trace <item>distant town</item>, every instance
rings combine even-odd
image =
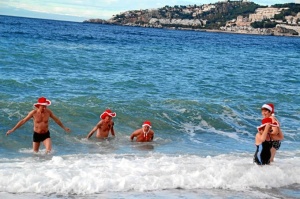
[[[291,3],[283,4],[277,4],[270,6],[262,6],[246,0],[238,1],[228,1],[220,1],[213,4],[168,6],[156,9],[151,9],[127,11],[119,14],[114,15],[111,19],[107,20],[97,19],[90,19],[83,22],[89,23],[112,24],[118,25],[133,26],[159,28],[164,28],[184,30],[209,31],[218,31],[235,33],[250,34],[272,35],[291,36],[300,36],[300,4]]]

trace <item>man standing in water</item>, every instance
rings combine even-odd
[[[32,118],[33,118],[34,123],[33,144],[33,151],[38,153],[40,145],[40,142],[44,142],[43,143],[46,149],[46,153],[50,153],[52,148],[51,140],[50,136],[49,127],[49,118],[51,118],[62,128],[67,132],[70,132],[70,129],[65,127],[59,119],[55,116],[51,110],[46,107],[51,105],[51,101],[45,98],[46,97],[43,97],[39,98],[37,103],[33,105],[37,108],[29,112],[27,116],[18,122],[15,126],[15,127],[8,131],[7,131],[6,135],[10,134],[20,127]]]
[[[91,130],[87,136],[87,140],[88,139],[93,135],[96,130],[97,132],[96,137],[99,138],[107,138],[109,134],[110,131],[113,137],[114,135],[115,137],[114,127],[114,123],[112,119],[112,117],[116,117],[116,113],[111,111],[110,109],[106,109],[100,116],[100,120],[101,119],[95,127]]]
[[[142,126],[142,128],[138,129],[132,133],[130,137],[131,141],[133,141],[134,137],[138,137],[136,139],[137,142],[148,142],[153,141],[154,135],[154,131],[150,129],[152,128],[151,123],[150,121],[145,121]]]

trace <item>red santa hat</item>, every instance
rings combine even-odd
[[[38,97],[38,102],[33,105],[38,108],[40,105],[46,106],[50,106],[51,105],[51,101],[47,99],[44,97],[40,97],[39,99]]]
[[[145,121],[142,126],[142,127],[146,126],[150,126],[148,127],[152,128],[151,123],[150,121]]]
[[[108,109],[104,111],[100,116],[101,119],[105,119],[107,116],[116,117],[116,113],[111,111],[112,110]]]
[[[270,103],[268,104],[264,104],[262,107],[262,109],[266,109],[270,111],[272,115],[273,114],[275,113],[275,109],[274,104]]]
[[[278,124],[276,122],[272,123],[272,118],[265,118],[263,119],[262,120],[262,124],[261,125],[257,127],[258,131],[264,130],[264,128],[268,123],[272,125],[270,126],[277,127],[278,127]]]

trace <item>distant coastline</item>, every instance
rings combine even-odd
[[[128,11],[118,14],[107,20],[99,19],[93,19],[85,20],[84,23],[108,24],[125,26],[129,26],[153,28],[162,28],[178,30],[188,30],[212,32],[234,33],[243,34],[269,35],[288,36],[300,36],[300,4],[291,3],[283,4],[276,4],[268,7],[266,6],[262,6],[246,0],[241,1],[225,1],[212,4],[179,6],[166,6],[161,8],[155,9],[138,10]]]

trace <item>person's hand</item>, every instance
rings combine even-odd
[[[13,130],[8,130],[6,134],[6,136],[7,136],[13,132]]]
[[[268,128],[268,130],[271,126],[270,122],[269,124],[268,122],[265,127],[266,128]]]
[[[68,128],[66,127],[65,127],[64,130],[69,133],[72,131]]]

